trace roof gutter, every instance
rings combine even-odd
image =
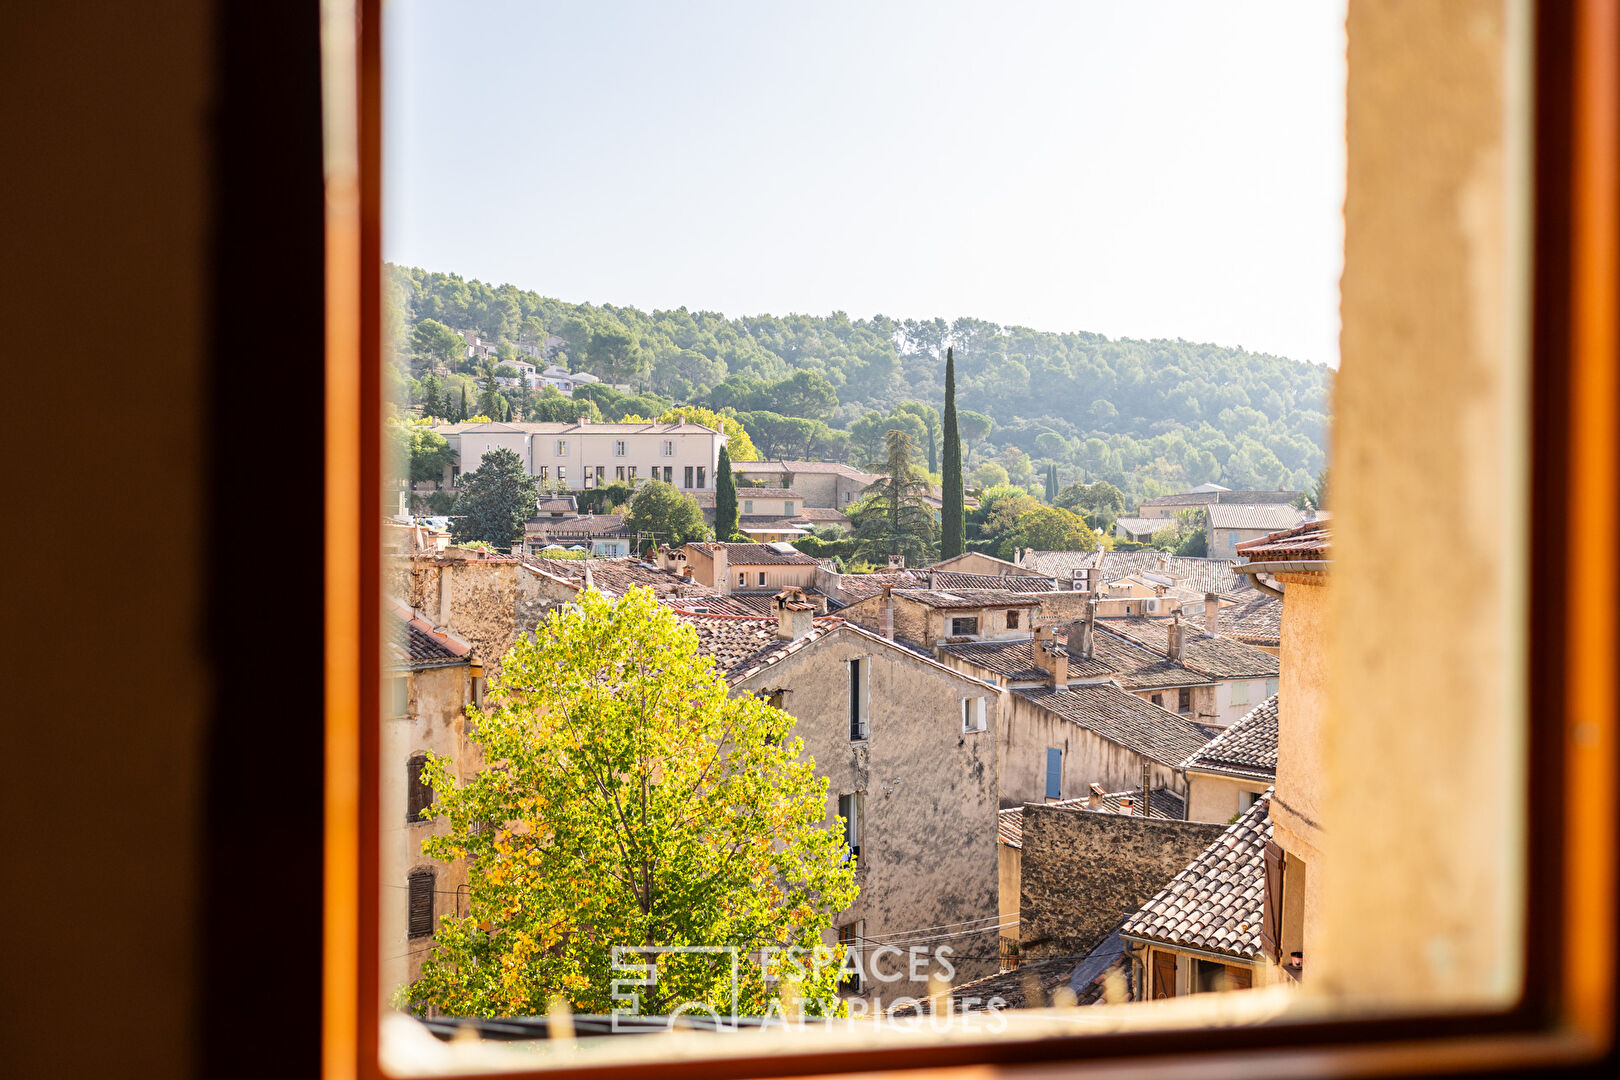
[[[1329,565],[1328,560],[1279,560],[1277,561],[1254,561],[1230,564],[1234,573],[1252,576],[1255,587],[1264,593],[1281,599],[1286,595],[1280,585],[1265,582],[1262,578],[1261,574],[1294,573],[1326,573]]]

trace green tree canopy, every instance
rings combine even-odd
[[[460,477],[451,522],[452,539],[457,543],[486,543],[504,552],[522,543],[525,531],[525,522],[536,513],[539,494],[535,478],[527,473],[519,456],[511,450],[500,448],[485,453],[477,469]]]
[[[860,500],[845,512],[851,520],[860,556],[881,562],[891,555],[905,555],[908,565],[921,566],[932,560],[937,552],[939,529],[933,509],[925,500],[930,487],[914,466],[915,446],[907,432],[892,429],[887,436],[887,456],[880,479],[868,486]]]
[[[1055,505],[1082,514],[1091,525],[1102,528],[1107,532],[1112,530],[1116,519],[1123,512],[1125,505],[1123,493],[1115,486],[1105,481],[1099,481],[1091,484],[1075,483],[1063,488],[1054,501]]]
[[[412,353],[422,362],[419,369],[431,369],[437,366],[452,370],[466,356],[467,340],[443,323],[431,318],[426,318],[417,322],[411,333],[410,343]]]
[[[858,892],[839,832],[822,824],[829,781],[816,777],[790,716],[750,694],[731,696],[691,628],[639,587],[614,602],[589,589],[516,642],[491,680],[486,709],[468,708],[485,767],[458,784],[453,761],[431,754],[426,775],[437,799],[423,814],[447,821],[449,830],[424,841],[426,855],[469,863],[469,914],[441,918],[433,951],[409,993],[413,1009],[462,1016],[534,1016],[560,996],[578,1013],[612,1012],[613,946],[714,945],[755,953],[765,948],[814,947]],[[704,956],[657,956],[657,983],[643,989],[642,1013],[659,1014],[691,1001],[729,1007],[729,967]],[[799,983],[812,1015],[836,1011],[836,957]],[[763,980],[759,964],[742,963],[739,1012],[763,1015],[776,990]]]
[[[978,412],[967,410],[963,410],[958,413],[958,427],[961,439],[967,444],[966,461],[970,461],[973,447],[987,438],[994,426],[990,417]]]
[[[1016,549],[1025,548],[1053,551],[1095,551],[1098,546],[1098,537],[1080,516],[1058,507],[1037,505],[1018,516],[1011,529],[1001,535],[998,553],[999,557],[1011,560]]]
[[[708,534],[699,505],[692,497],[661,481],[651,480],[641,486],[630,502],[630,511],[624,522],[625,528],[633,534],[644,534],[641,541],[677,545],[704,539]]]

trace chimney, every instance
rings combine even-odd
[[[582,415],[577,418],[577,426],[587,426],[590,422],[590,417]]]
[[[1167,655],[1170,660],[1180,663],[1184,657],[1185,629],[1178,614],[1171,621],[1167,629]]]
[[[1094,602],[1088,602],[1086,613],[1081,618],[1073,620],[1068,626],[1067,639],[1070,651],[1079,657],[1090,659],[1094,656]]]
[[[583,570],[583,589],[588,590],[594,588],[594,582],[590,559],[583,560],[584,565]]]
[[[725,543],[717,542],[708,545],[712,561],[712,586],[722,596],[731,596],[732,586],[730,578],[729,555]]]
[[[1054,643],[1054,632],[1050,626],[1036,628],[1032,641],[1032,651],[1034,663],[1047,673],[1049,683],[1053,689],[1066,689],[1068,678],[1068,651]]]
[[[1218,595],[1214,593],[1206,593],[1204,599],[1204,631],[1206,636],[1217,636],[1219,632],[1219,618],[1220,600]]]
[[[452,575],[449,567],[440,567],[438,575],[439,603],[438,624],[447,629],[451,626],[452,611],[451,592]]]
[[[1132,798],[1129,794],[1121,797],[1119,814],[1126,816],[1133,816],[1135,812]]]
[[[888,558],[888,567],[891,569],[905,569],[905,559],[904,555],[890,555]]]
[[[794,587],[788,587],[774,597],[778,616],[777,637],[785,641],[796,641],[809,634],[813,626],[814,609],[806,600],[801,589]]]
[[[1102,808],[1104,800],[1105,792],[1102,786],[1096,783],[1091,783],[1089,787],[1087,798],[1087,808],[1093,810],[1098,810]]]
[[[894,637],[894,603],[892,595],[892,586],[888,584],[882,585],[884,601],[884,612],[883,635],[885,639],[892,641]]]

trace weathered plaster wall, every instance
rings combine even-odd
[[[1525,672],[1522,637],[1526,556],[1526,375],[1529,4],[1489,0],[1414,5],[1394,0],[1352,0],[1349,6],[1348,152],[1342,358],[1336,389],[1333,462],[1334,581],[1326,624],[1335,634],[1323,760],[1329,780],[1317,798],[1330,857],[1321,897],[1318,939],[1308,951],[1306,990],[1396,1007],[1410,1002],[1500,1005],[1518,987],[1522,883]],[[1283,697],[1284,716],[1301,704]]]
[[[457,886],[467,881],[464,863],[448,864],[423,856],[421,846],[427,836],[448,831],[447,823],[406,819],[408,766],[411,756],[429,751],[455,760],[457,779],[467,779],[480,766],[478,757],[463,741],[465,703],[471,699],[469,665],[461,664],[408,672],[409,715],[382,720],[380,752],[380,921],[382,969],[380,984],[385,1000],[395,988],[416,979],[431,947],[431,939],[408,937],[408,873],[424,867],[436,871],[435,918],[454,911]]]
[[[1021,950],[1024,960],[1091,948],[1184,868],[1222,833],[1224,826],[1131,817],[1031,804],[1024,809],[1019,913]]]
[[[834,920],[838,926],[862,919],[866,938],[882,941],[904,931],[975,920],[992,927],[998,910],[998,881],[995,731],[961,732],[962,700],[993,695],[993,690],[946,671],[895,646],[879,643],[844,627],[811,648],[798,651],[736,688],[738,692],[786,689],[782,707],[797,718],[796,730],[820,774],[829,778],[826,819],[835,828],[840,793],[865,793],[861,864],[857,872],[860,895],[854,906]],[[847,660],[869,656],[870,739],[855,744],[849,740]],[[994,932],[928,943],[951,945],[958,952],[956,983],[997,970]],[[926,983],[907,980],[866,988],[886,999],[926,993]]]
[[[1061,799],[1082,796],[1091,783],[1100,783],[1110,792],[1136,788],[1142,781],[1143,757],[1102,737],[1015,694],[1009,694],[1008,708],[998,715],[1002,722],[999,738],[1000,805],[1004,807],[1045,800],[1046,749],[1055,747],[1063,750]],[[1150,763],[1151,786],[1168,785],[1179,791],[1185,791],[1185,776],[1169,764]]]
[[[521,633],[532,632],[539,620],[555,606],[575,599],[575,589],[536,573],[512,559],[397,557],[385,561],[385,592],[402,599],[438,625],[446,625],[472,646],[472,660],[486,664],[486,676],[492,674],[497,662]]]
[[[1188,787],[1188,819],[1192,821],[1226,823],[1247,808],[1243,801],[1243,795],[1263,793],[1269,785],[1265,782],[1239,779],[1189,771],[1187,775]]]

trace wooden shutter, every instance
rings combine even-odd
[[[1283,899],[1283,878],[1285,853],[1274,841],[1267,841],[1264,847],[1264,888],[1260,932],[1262,947],[1262,954],[1277,962],[1281,960],[1280,946]]]
[[[407,765],[407,802],[406,817],[407,823],[422,822],[421,812],[432,803],[433,794],[431,788],[424,782],[423,775],[426,763],[425,755],[417,755],[410,758]]]
[[[1253,969],[1246,965],[1226,965],[1226,989],[1230,990],[1251,989],[1253,980]]]
[[[435,876],[432,871],[422,870],[411,873],[408,878],[408,933],[411,938],[433,934],[435,882]]]
[[[1158,1000],[1176,997],[1177,958],[1175,953],[1155,949],[1152,953],[1152,979],[1151,1000]]]
[[[1062,750],[1058,748],[1049,748],[1047,752],[1045,798],[1056,799],[1061,797]]]

